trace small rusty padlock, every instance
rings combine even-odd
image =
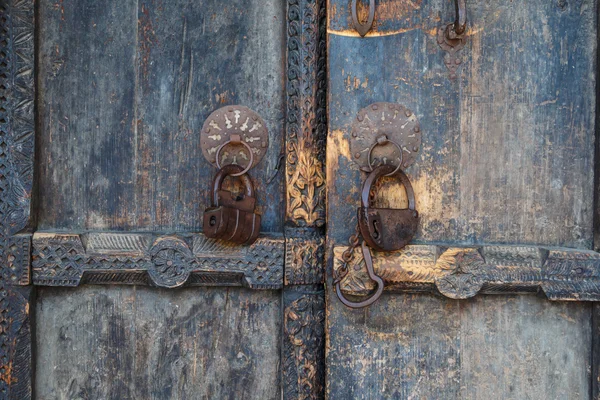
[[[234,196],[232,192],[221,189],[223,182],[227,176],[238,174],[244,170],[241,166],[231,164],[223,167],[216,173],[213,183],[213,202],[211,207],[205,209],[204,216],[203,233],[209,238],[225,240],[239,244],[252,244],[257,239],[260,230],[261,216],[255,212],[256,200],[254,196],[254,188],[250,177],[246,174],[239,176],[245,188],[245,194],[240,198]]]
[[[415,206],[415,201],[413,189],[409,179],[400,169],[389,165],[383,165],[374,169],[368,176],[363,185],[361,200],[361,205],[358,209],[358,225],[363,238],[372,249],[380,251],[391,251],[400,250],[408,244],[416,232],[419,220],[419,216]],[[397,176],[405,188],[408,199],[408,209],[373,208],[369,206],[369,198],[372,186],[382,176]]]

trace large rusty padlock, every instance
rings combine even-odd
[[[370,247],[379,251],[391,251],[400,250],[408,244],[416,232],[419,220],[419,216],[415,206],[415,201],[413,189],[409,179],[402,171],[389,165],[383,165],[374,169],[368,176],[363,185],[361,200],[361,205],[358,209],[358,225],[363,238]],[[408,209],[371,208],[369,204],[369,199],[372,186],[382,176],[397,176],[405,188],[408,199]]]
[[[231,164],[223,167],[216,173],[213,183],[213,199],[212,206],[205,209],[203,229],[204,235],[210,238],[224,240],[240,244],[252,244],[257,239],[260,230],[261,216],[255,212],[256,200],[254,196],[254,188],[250,177],[246,174],[239,176],[245,188],[244,196],[238,197],[231,192],[222,189],[223,182],[227,176],[238,174],[244,170],[241,166]]]

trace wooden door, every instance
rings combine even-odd
[[[445,45],[443,28],[455,19],[454,0],[374,0],[373,23],[361,38],[352,20],[352,0],[168,1],[0,0],[0,399],[294,399],[307,398],[482,399],[594,399],[598,397],[599,273],[598,143],[596,139],[597,1],[468,1],[467,29],[458,48]],[[353,129],[380,107],[409,119],[422,141],[407,149],[405,171],[414,188],[420,225],[410,245],[399,252],[372,252],[375,272],[385,280],[385,293],[374,305],[355,311],[337,299],[332,278],[356,223],[366,150],[378,134],[353,136]],[[269,138],[264,157],[251,172],[263,223],[257,243],[242,247],[204,237],[202,219],[215,169],[202,155],[201,130],[215,109],[248,106],[265,122]],[[375,289],[359,251],[339,287],[345,296],[363,296]],[[407,197],[392,178],[377,185],[375,206],[405,207]],[[357,0],[357,19],[365,22],[371,2]],[[367,146],[355,152],[358,137]]]
[[[324,389],[324,304],[323,279],[325,204],[324,155],[325,131],[325,2],[306,1],[118,1],[68,0],[64,1],[2,0],[0,4],[0,159],[2,278],[0,332],[0,399],[261,399],[321,397]],[[223,107],[234,115],[240,105],[257,113],[251,128],[263,120],[269,139],[260,143],[265,156],[250,172],[262,221],[261,233],[254,245],[242,246],[209,239],[202,234],[202,213],[212,200],[212,180],[217,169],[203,157],[201,132],[211,113]],[[215,122],[214,137],[224,127]]]
[[[411,245],[399,252],[373,252],[375,272],[385,280],[386,290],[380,300],[368,308],[351,310],[340,303],[328,280],[327,301],[327,392],[329,399],[589,399],[598,397],[597,318],[598,282],[599,255],[594,250],[594,216],[597,212],[594,162],[597,56],[597,1],[467,1],[467,30],[462,48],[455,53],[439,46],[439,28],[455,21],[454,1],[375,1],[374,27],[361,39],[353,24],[349,0],[331,0],[328,5],[329,119],[327,150],[328,201],[328,263],[330,270],[341,268],[341,255],[355,227],[365,160],[356,150],[353,126],[386,110],[368,108],[374,103],[387,102],[408,108],[418,120],[423,138],[414,163],[405,170],[413,185],[420,218],[418,231]],[[366,275],[363,257],[357,252],[341,288],[346,295],[370,293],[376,285]],[[407,207],[404,193],[398,183],[383,181],[377,191],[375,206]],[[368,3],[358,1],[358,11],[366,21]]]

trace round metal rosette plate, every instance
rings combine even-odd
[[[401,161],[401,168],[405,169],[414,163],[421,145],[421,130],[419,122],[411,110],[402,105],[394,103],[381,103],[372,104],[360,110],[352,124],[350,142],[350,148],[353,161],[357,163],[363,171],[370,171],[369,160],[369,153],[371,153],[371,166],[388,165],[398,166]]]
[[[230,164],[235,164],[246,168],[251,159],[249,151],[253,153],[252,168],[265,156],[268,146],[268,133],[265,122],[257,113],[245,106],[233,105],[220,108],[209,115],[204,123],[201,133],[201,146],[203,154],[208,161],[216,166],[216,156],[219,151],[219,162],[221,167]],[[234,141],[238,137],[244,143],[228,143],[232,138],[232,134]]]

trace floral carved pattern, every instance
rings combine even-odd
[[[192,266],[193,255],[185,242],[179,239],[172,237],[158,239],[151,250],[152,262],[148,271],[151,278],[158,286],[173,288],[183,285],[189,277]]]
[[[290,0],[288,9],[288,89],[287,154],[287,214],[289,219],[298,226],[323,226],[325,222],[325,177],[324,166],[326,134],[326,20],[326,2],[322,0]]]
[[[477,249],[471,248],[450,248],[443,253],[438,259],[435,266],[448,274],[436,280],[436,286],[441,293],[450,298],[459,299],[464,299],[472,297],[478,293],[482,286],[482,282],[476,278],[478,271],[485,265],[485,261]]]
[[[285,348],[284,371],[285,388],[284,399],[323,399],[324,375],[324,337],[325,303],[322,291],[302,293],[296,292],[287,293],[293,300],[285,307],[284,318]]]

